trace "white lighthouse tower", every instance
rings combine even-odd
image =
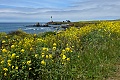
[[[50,21],[53,22],[52,17],[52,15]]]

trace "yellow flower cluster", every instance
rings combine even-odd
[[[60,55],[62,59],[63,60],[71,61],[70,60],[70,58],[66,57],[67,52],[70,51],[70,48],[66,48],[64,49],[63,49],[61,54]],[[63,63],[65,62],[61,62]]]
[[[5,53],[8,51],[6,49],[2,49],[2,52]]]
[[[11,60],[7,60],[8,64],[8,66],[11,66]]]
[[[67,48],[64,49],[69,52],[70,50],[71,49],[67,47]]]

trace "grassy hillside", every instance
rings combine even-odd
[[[0,33],[0,79],[7,80],[15,80],[19,79],[24,80],[28,79],[35,80],[35,79],[42,80],[101,80],[109,78],[116,71],[116,66],[120,61],[120,24],[119,22],[109,21],[111,22],[105,21],[103,21],[96,24],[88,24],[81,27],[81,22],[74,23],[80,28],[72,27],[61,32],[52,32],[40,34],[28,34],[24,32],[20,31],[11,33],[10,34]]]

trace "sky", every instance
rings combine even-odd
[[[50,21],[51,15],[53,21],[63,21],[67,20],[74,21],[97,20],[103,20],[120,19],[120,0],[0,0],[0,22],[46,22]]]

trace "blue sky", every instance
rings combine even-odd
[[[120,0],[0,0],[0,22],[41,22],[50,21],[50,16],[53,16],[53,21],[59,21],[68,20],[68,19],[72,21],[89,20],[93,20],[110,19],[120,19]]]

